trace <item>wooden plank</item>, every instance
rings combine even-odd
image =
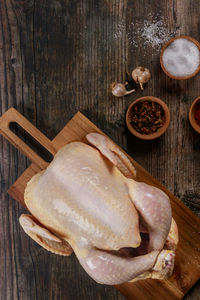
[[[200,221],[187,207],[156,180],[136,162],[136,161],[129,157],[132,161],[137,171],[137,175],[136,180],[143,181],[158,187],[168,194],[171,202],[173,212],[173,216],[177,223],[179,229],[180,241],[177,249],[174,273],[168,280],[162,281],[149,279],[144,281],[140,281],[135,283],[126,283],[115,287],[120,291],[129,299],[149,299],[150,296],[153,299],[160,299],[161,295],[163,299],[181,299],[185,294],[195,283],[200,277],[200,241],[199,237],[200,227]],[[72,119],[57,136],[52,142],[50,142],[56,151],[62,146],[67,143],[75,140],[84,141],[86,133],[95,132],[103,133],[95,125],[79,112]],[[9,194],[16,200],[23,204],[23,195],[26,184],[33,174],[37,173],[40,169],[40,165],[34,163],[25,171],[9,190]],[[33,136],[38,133],[33,130],[32,132]],[[23,126],[22,121],[21,124]]]

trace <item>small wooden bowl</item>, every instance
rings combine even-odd
[[[167,42],[166,42],[162,48],[160,56],[160,63],[163,70],[168,77],[178,80],[183,80],[188,79],[195,76],[200,70],[200,65],[199,63],[199,67],[192,73],[188,75],[184,76],[176,76],[169,73],[166,69],[163,63],[163,54],[165,50],[173,41],[177,39],[184,38],[189,40],[195,44],[198,48],[200,52],[200,43],[196,40],[193,38],[189,36],[187,36],[181,35],[183,36],[178,36],[171,39]]]
[[[161,136],[167,129],[169,125],[170,119],[170,114],[169,110],[167,106],[161,99],[151,96],[146,96],[138,99],[131,103],[127,111],[126,116],[126,123],[129,130],[133,135],[140,139],[145,140],[153,140]],[[135,130],[132,126],[130,122],[131,111],[133,106],[137,103],[140,102],[142,102],[145,101],[155,102],[161,105],[165,113],[166,120],[163,126],[155,133],[146,135],[147,134],[141,134]]]
[[[200,134],[200,125],[198,125],[195,119],[194,115],[197,104],[200,103],[200,96],[194,100],[190,108],[189,113],[189,120],[191,125],[196,132]]]

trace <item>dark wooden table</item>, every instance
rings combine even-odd
[[[198,0],[165,0],[161,1],[145,0],[99,0],[78,0],[74,1],[64,0],[33,0],[29,1],[11,0],[0,0],[0,71],[1,99],[0,114],[4,113],[9,107],[14,107],[26,117],[38,128],[51,139],[57,134],[78,110],[84,114],[124,149],[156,178],[196,213],[200,212],[195,206],[200,200],[200,136],[189,126],[188,113],[191,103],[200,93],[200,80],[199,75],[187,81],[176,81],[166,77],[160,68],[159,59],[160,48],[165,41],[173,36],[183,34],[199,39],[200,35],[200,25],[199,21],[200,9]],[[0,154],[1,172],[0,232],[0,300],[21,299],[27,300],[38,299],[87,299],[125,299],[112,287],[98,285],[83,271],[75,257],[65,258],[51,254],[40,247],[25,234],[19,225],[18,218],[25,210],[8,196],[7,189],[27,167],[30,162],[4,139],[0,136],[1,146]],[[133,100],[145,95],[151,95],[163,99],[169,107],[171,115],[171,122],[169,128],[164,136],[154,142],[143,142],[130,135],[125,126],[125,113],[128,106]],[[139,65],[146,66],[151,70],[152,78],[143,92],[139,90],[130,96],[115,99],[109,90],[112,81],[125,82],[126,73]],[[189,292],[185,299],[200,299],[200,282]]]

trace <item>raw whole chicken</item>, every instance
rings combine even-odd
[[[91,145],[81,142],[71,142],[59,150],[47,169],[33,176],[27,185],[24,196],[25,202],[32,215],[20,215],[20,223],[26,233],[39,244],[51,252],[62,255],[69,255],[74,251],[80,263],[85,270],[96,282],[113,285],[145,278],[156,278],[163,279],[168,277],[172,274],[174,263],[175,249],[178,242],[178,232],[176,224],[172,218],[170,202],[166,194],[157,188],[134,180],[136,174],[135,169],[125,154],[108,138],[98,133],[91,133],[86,136]]]

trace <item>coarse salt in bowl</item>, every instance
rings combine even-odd
[[[200,68],[200,46],[199,42],[192,38],[187,36],[179,36],[181,37],[176,37],[170,40],[166,43],[162,49],[160,59],[161,66],[163,70],[169,77],[180,80],[190,78],[194,76],[199,72]]]

